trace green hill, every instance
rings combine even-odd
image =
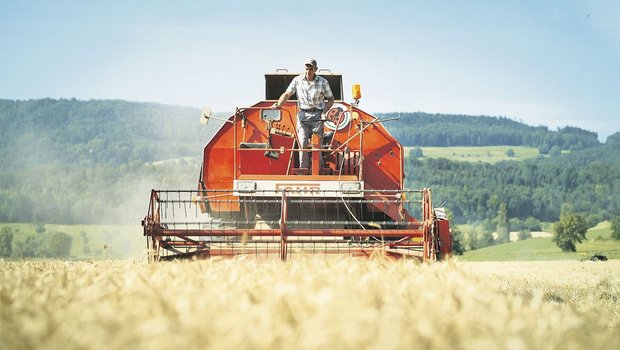
[[[620,216],[620,144],[615,141],[620,134],[611,135],[606,144],[546,158],[537,157],[520,161],[500,161],[495,163],[456,161],[443,158],[413,157],[411,153],[405,165],[406,185],[411,188],[432,188],[434,202],[441,204],[452,211],[455,222],[481,221],[496,218],[500,204],[506,204],[508,212],[508,217],[524,219],[533,217],[543,221],[552,222],[558,219],[561,206],[566,203],[571,204],[576,211],[584,214],[591,225]]]
[[[111,100],[94,100],[88,101],[43,99],[23,101],[0,100],[0,151],[4,167],[27,168],[43,164],[58,163],[77,165],[84,167],[100,165],[119,165],[134,162],[148,162],[188,156],[196,156],[217,127],[216,123],[203,127],[198,122],[200,111],[194,108]]]
[[[210,123],[206,128],[199,124],[200,111],[193,108],[121,101],[89,101],[44,99],[23,101],[0,100],[0,204],[0,222],[34,222],[71,224],[82,223],[116,223],[135,224],[145,214],[150,188],[194,188],[199,172],[203,147],[218,127],[217,123]],[[176,159],[176,162],[160,162],[168,159]]]
[[[546,126],[531,126],[503,117],[454,115],[444,114],[432,114],[417,112],[415,113],[378,113],[377,116],[382,119],[401,118],[394,121],[390,121],[385,124],[389,131],[406,146],[424,146],[441,147],[464,146],[493,146],[502,145],[534,147],[547,154],[554,146],[564,150],[575,150],[598,146],[599,142],[596,133],[578,128],[567,126],[554,131],[549,130]]]

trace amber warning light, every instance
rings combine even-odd
[[[361,99],[361,88],[360,84],[353,84],[352,87],[352,98],[357,101],[357,100]]]

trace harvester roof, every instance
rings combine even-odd
[[[279,69],[272,73],[265,74],[265,100],[277,100],[286,89],[294,78],[303,73],[292,73],[285,69]],[[327,80],[334,95],[334,99],[337,101],[343,101],[343,97],[342,74],[333,74],[330,70],[322,69],[316,73]],[[288,100],[296,100],[298,96],[293,96]]]

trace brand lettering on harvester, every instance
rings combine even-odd
[[[298,184],[282,183],[276,183],[275,188],[276,192],[283,190],[294,192],[307,192],[320,191],[321,189],[320,184],[314,183],[308,183],[304,184],[302,183]]]

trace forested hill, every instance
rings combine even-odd
[[[551,131],[545,126],[531,126],[503,117],[475,116],[417,113],[381,113],[376,115],[381,119],[396,118],[400,116],[399,120],[389,121],[384,124],[392,134],[405,146],[486,146],[501,145],[528,146],[538,148],[542,153],[546,153],[552,146],[557,146],[561,149],[570,150],[576,150],[600,145],[596,133],[573,127],[565,127],[555,131]]]
[[[112,223],[135,224],[145,215],[150,188],[194,188],[199,174],[202,149],[220,123],[214,121],[205,126],[199,124],[200,110],[194,108],[122,101],[96,100],[92,101],[42,99],[24,101],[0,100],[0,222],[34,222],[67,224],[78,223]]]
[[[206,140],[213,132],[214,125],[203,126],[198,123],[200,111],[194,108],[171,106],[152,103],[141,103],[121,101],[95,100],[90,101],[42,99],[24,101],[0,100],[0,155],[4,165],[15,167],[29,166],[37,162],[55,162],[77,164],[88,166],[99,164],[109,164],[116,165],[129,163],[133,161],[148,162],[199,154]]]
[[[434,203],[442,203],[453,212],[455,221],[461,223],[470,221],[474,222],[497,217],[501,205],[504,204],[509,218],[525,219],[531,217],[544,221],[554,221],[558,219],[562,205],[566,203],[571,205],[573,209],[586,217],[590,226],[604,220],[610,220],[620,215],[620,132],[608,137],[606,143],[600,146],[549,157],[540,157],[519,161],[502,161],[494,164],[478,162],[462,162],[439,158],[413,157],[412,151],[405,163],[406,185],[411,188],[432,188]]]

